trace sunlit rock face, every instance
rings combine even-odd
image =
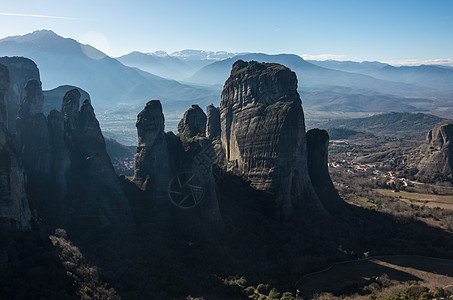
[[[9,82],[9,74],[8,70],[4,65],[0,64],[0,228],[4,226],[12,226],[21,229],[27,229],[30,227],[31,215],[26,192],[26,176],[19,157],[16,152],[13,146],[11,136],[7,129],[7,110]]]
[[[429,131],[425,139],[425,143],[420,146],[420,154],[422,158],[418,164],[418,168],[419,172],[416,176],[421,179],[430,181],[445,180],[453,181],[453,124],[447,123],[438,123],[433,129]]]
[[[297,91],[297,79],[295,73],[282,65],[270,63],[246,62],[239,60],[233,66],[230,76],[226,82],[222,94],[220,110],[221,118],[221,139],[228,171],[238,175],[250,182],[251,186],[256,189],[270,192],[276,195],[277,215],[282,219],[288,219],[297,207],[324,210],[312,186],[307,167],[307,154],[304,116],[299,95]]]

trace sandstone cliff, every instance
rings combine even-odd
[[[194,212],[210,221],[220,221],[221,217],[217,199],[214,177],[212,173],[212,168],[214,157],[209,154],[214,154],[210,140],[204,137],[206,130],[206,116],[201,108],[197,105],[193,105],[185,114],[178,127],[179,131],[178,136],[164,132],[164,118],[160,101],[152,100],[147,103],[143,111],[139,113],[137,118],[138,144],[135,166],[134,182],[141,189],[149,193],[150,200],[161,206],[177,207],[190,213]]]
[[[219,138],[220,136],[221,131],[220,118],[220,109],[211,104],[207,107],[206,112],[207,119],[206,126],[206,137],[210,138],[211,139]]]
[[[42,92],[41,83],[35,79],[31,79],[26,84],[24,88],[23,96],[16,121],[16,128],[17,148],[20,154],[26,171],[31,181],[43,179],[43,176],[47,176],[49,172],[50,162],[50,148],[49,141],[47,120],[43,113],[43,107],[44,101]]]
[[[30,225],[31,215],[26,192],[26,176],[19,157],[15,151],[13,146],[11,137],[6,127],[7,121],[7,101],[9,85],[9,73],[7,68],[0,64],[0,223],[0,227],[13,223],[13,227],[21,229],[27,229]]]
[[[149,191],[153,193],[155,197],[167,200],[168,186],[173,173],[170,168],[170,160],[166,137],[164,130],[164,117],[161,104],[159,100],[153,100],[148,102],[143,110],[138,114],[136,124],[138,136],[138,144],[135,164],[134,181],[139,188],[145,191]]]
[[[185,138],[190,138],[196,136],[205,136],[206,132],[206,119],[207,121],[206,115],[201,108],[197,105],[192,105],[192,107],[186,111],[182,119],[178,125],[178,129],[179,135]]]
[[[30,79],[34,79],[40,82],[40,77],[38,68],[32,60],[22,57],[0,57],[0,63],[4,64],[8,68],[10,76],[8,95],[8,129],[13,135],[15,132],[16,118],[18,113],[19,107],[23,98],[24,86]]]
[[[422,157],[418,165],[418,169],[419,171],[416,176],[423,181],[441,181],[448,180],[453,183],[453,124],[447,123],[438,123],[433,129],[429,131],[426,137],[425,143],[420,146],[419,151],[421,157]]]
[[[333,215],[337,215],[346,209],[345,208],[344,202],[340,197],[332,182],[328,169],[328,152],[329,136],[326,130],[312,129],[307,132],[308,170],[312,184],[319,198],[326,209]]]
[[[307,167],[307,154],[304,116],[299,95],[297,91],[297,81],[295,73],[280,64],[258,63],[254,61],[246,62],[239,60],[233,66],[230,76],[226,82],[223,90],[220,109],[221,117],[221,139],[225,154],[227,170],[240,176],[249,182],[254,189],[275,193],[277,209],[276,215],[282,219],[287,219],[298,207],[305,211],[323,211],[323,208],[312,186]]]

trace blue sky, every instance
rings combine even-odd
[[[214,1],[194,0],[190,1],[84,0],[73,1],[51,0],[18,1],[2,0],[0,11],[0,38],[28,33],[40,29],[49,29],[64,37],[71,37],[83,42],[92,44],[112,56],[118,56],[134,50],[145,52],[164,50],[168,52],[185,49],[223,50],[238,52],[293,53],[301,55],[305,58],[323,58],[390,61],[412,60],[416,62],[438,59],[453,59],[453,0],[412,1],[408,0],[316,1],[235,1]]]

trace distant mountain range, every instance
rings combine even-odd
[[[163,51],[149,53],[133,52],[117,58],[110,57],[89,45],[84,45],[72,39],[62,37],[47,29],[20,36],[8,37],[0,40],[0,56],[23,56],[32,59],[39,67],[44,88],[48,98],[53,97],[51,108],[59,105],[58,98],[66,86],[75,86],[89,93],[102,125],[105,120],[113,121],[115,125],[117,120],[127,121],[127,126],[122,123],[113,126],[124,126],[128,128],[128,132],[135,131],[134,119],[147,101],[153,99],[161,99],[167,120],[180,118],[185,110],[192,104],[198,104],[203,108],[212,103],[218,107],[223,86],[228,77],[233,63],[237,60],[280,63],[288,67],[297,74],[304,110],[322,112],[321,116],[328,117],[330,112],[362,113],[399,112],[427,112],[449,118],[453,118],[453,67],[430,65],[397,67],[379,62],[324,61],[306,60],[297,55],[291,54],[270,55],[262,53],[237,53],[222,51],[188,50],[177,51],[170,54]],[[112,136],[121,141],[122,127]]]
[[[217,94],[211,90],[183,84],[173,80],[169,80],[137,69],[125,66],[117,60],[88,45],[83,45],[72,39],[64,38],[51,31],[41,30],[22,36],[10,37],[0,40],[0,56],[23,56],[32,59],[39,67],[44,90],[68,84],[82,88],[90,94],[95,108],[100,109],[111,108],[123,104],[129,108],[134,107],[138,112],[146,101],[152,99],[160,99],[166,107],[166,111],[171,112],[179,109],[175,107],[184,101],[186,107],[194,103],[199,103],[203,105],[207,105],[217,100]]]
[[[412,84],[419,86],[444,90],[453,91],[453,68],[446,66],[431,65],[409,66],[404,66],[396,67],[388,64],[377,62],[365,62],[337,61],[328,60],[326,61],[311,61],[313,64],[327,68],[348,72],[358,73],[372,76],[379,79]]]
[[[169,78],[177,80],[185,80],[191,76],[197,71],[203,67],[214,62],[230,58],[238,55],[242,53],[233,53],[222,51],[189,50],[183,50],[181,51],[177,51],[170,54],[164,51],[159,51],[148,53],[144,53],[135,51],[117,58],[120,62],[127,66],[138,68],[151,73],[165,78]]]

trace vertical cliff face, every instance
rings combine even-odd
[[[21,105],[18,113],[16,142],[28,177],[27,191],[30,195],[39,216],[49,225],[63,227],[75,232],[81,232],[111,226],[123,227],[132,224],[132,214],[127,200],[106,151],[104,139],[92,106],[88,100],[84,101],[79,111],[80,92],[76,89],[70,90],[65,94],[61,108],[62,112],[53,109],[47,118],[43,115],[43,96],[40,82],[36,80],[29,80],[25,86]]]
[[[132,215],[128,201],[125,196],[118,178],[115,173],[111,162],[106,151],[104,139],[93,109],[89,101],[85,100],[78,111],[80,94],[79,90],[75,89],[67,92],[63,99],[62,110],[64,125],[64,139],[70,160],[70,165],[66,174],[68,207],[68,226],[79,229],[88,228],[99,228],[109,226],[123,227],[132,224]],[[55,127],[52,136],[58,142],[53,148],[57,153],[61,142],[58,141],[61,136],[61,124],[60,117],[54,113],[52,120]],[[63,161],[55,164],[65,165],[65,158],[63,153]]]
[[[20,105],[24,97],[24,86],[30,79],[34,79],[40,81],[39,71],[35,63],[29,59],[21,57],[0,57],[0,63],[4,64],[8,69],[10,78],[8,92],[8,128],[11,133],[15,133],[16,118],[19,110]]]
[[[164,130],[164,117],[161,104],[159,100],[153,100],[148,102],[143,110],[138,114],[136,124],[138,135],[138,144],[135,164],[134,181],[140,189],[151,192],[157,197],[166,199],[168,186],[172,176],[172,172],[170,166],[169,149],[168,151],[166,136]]]
[[[44,102],[41,85],[39,81],[32,79],[27,82],[24,88],[23,98],[20,105],[16,122],[17,147],[22,159],[26,171],[29,177],[38,177],[36,178],[29,178],[32,183],[35,179],[41,181],[43,175],[47,176],[50,168],[50,147],[49,142],[47,120],[43,113],[43,106]]]
[[[438,123],[433,129],[429,131],[425,139],[425,143],[420,146],[419,150],[422,158],[418,164],[419,171],[417,177],[424,181],[439,181],[448,180],[453,183],[453,124],[447,123]]]
[[[26,229],[30,227],[31,214],[25,189],[26,181],[26,176],[19,157],[16,153],[12,144],[11,137],[6,127],[7,121],[7,101],[9,85],[9,73],[7,68],[0,64],[0,223],[0,227],[5,223],[12,223],[17,227],[21,229]]]
[[[312,208],[319,210],[324,210],[312,187],[307,168],[307,156],[304,117],[298,92],[296,74],[289,69],[279,64],[258,63],[253,61],[247,62],[239,60],[233,66],[230,76],[226,82],[223,90],[220,109],[221,117],[221,138],[228,170],[239,175],[249,182],[256,189],[270,192],[275,194],[278,208],[277,215],[283,219],[288,218],[297,207]]]
[[[328,152],[329,136],[326,130],[312,129],[307,132],[307,138],[308,170],[312,184],[319,198],[323,205],[333,216],[344,211],[345,207],[344,203],[335,188],[330,177],[328,169]]]
[[[220,109],[211,104],[207,107],[206,112],[207,119],[206,126],[206,137],[210,139],[220,138],[221,129],[220,120]]]

